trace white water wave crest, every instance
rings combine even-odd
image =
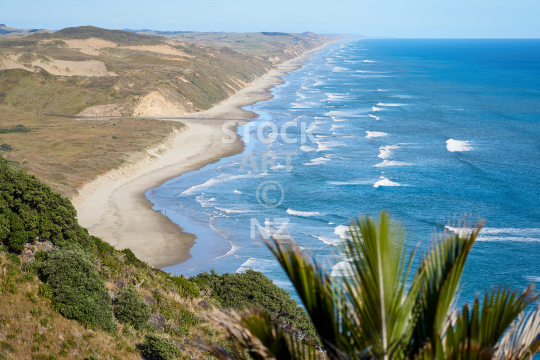
[[[448,151],[453,152],[458,152],[469,151],[473,149],[471,145],[470,146],[471,141],[467,141],[450,139],[446,141],[446,146]]]
[[[351,180],[349,181],[328,181],[326,182],[330,185],[339,185],[337,186],[344,185],[371,185],[373,181],[369,180]]]
[[[318,149],[304,145],[299,148],[303,151],[306,152],[316,151]]]
[[[349,238],[350,234],[349,233],[349,227],[345,225],[340,225],[334,228],[334,233],[340,237],[340,239],[345,239]]]
[[[251,210],[245,209],[230,209],[217,207],[215,208],[219,210],[228,213],[244,213],[251,212]]]
[[[344,277],[351,276],[353,273],[353,269],[352,267],[348,261],[341,261],[333,266],[332,269],[331,276],[334,277]]]
[[[382,146],[379,148],[380,152],[378,156],[378,157],[382,159],[386,159],[390,157],[392,154],[392,150],[395,150],[399,148],[399,146],[397,145],[385,145],[387,146]]]
[[[414,164],[404,162],[389,160],[384,160],[383,162],[378,164],[374,165],[374,167],[380,167],[397,166],[409,166]]]
[[[388,134],[383,132],[371,131],[366,131],[366,138],[373,138],[387,136]]]
[[[374,185],[373,183],[373,187],[377,188],[382,186],[385,187],[389,187],[402,186],[399,183],[390,181],[390,180],[385,177],[381,176],[381,180],[377,181]]]
[[[291,215],[307,217],[320,216],[324,216],[324,214],[319,212],[300,211],[297,211],[289,208],[286,212]]]
[[[250,258],[240,266],[241,267],[236,270],[236,273],[242,273],[250,269],[253,270],[257,271],[261,271],[265,270],[269,268],[275,267],[275,265],[273,261],[265,259],[251,258]]]
[[[323,151],[328,151],[332,150],[332,147],[344,146],[345,144],[341,142],[333,141],[334,142],[330,141],[325,142],[317,140],[318,148],[317,150],[318,152]]]
[[[331,159],[325,157],[321,157],[319,158],[310,160],[309,162],[303,163],[303,165],[309,165],[307,166],[315,165],[319,165],[324,163],[327,161],[331,161]]]
[[[384,103],[380,102],[376,104],[378,105],[376,106],[393,107],[405,106],[405,104],[395,103]]]
[[[369,114],[368,116],[375,119],[376,120],[380,120],[380,117],[374,116],[376,115]]]

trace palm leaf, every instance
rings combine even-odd
[[[500,360],[520,360],[531,359],[533,355],[537,353],[540,348],[540,306],[537,305],[536,309],[529,311],[526,315],[522,313],[511,326],[509,330],[505,334],[503,338],[500,342],[495,355],[493,359]]]
[[[408,246],[407,235],[401,224],[390,219],[387,212],[382,212],[377,222],[373,219],[367,216],[359,218],[350,228],[350,241],[344,243],[342,249],[343,255],[349,258],[351,266],[351,274],[343,279],[344,286],[350,294],[351,312],[355,314],[358,319],[352,325],[356,324],[356,332],[352,335],[360,348],[372,347],[372,354],[388,359],[392,354],[401,357],[400,353],[404,344],[408,344],[412,332],[413,310],[421,283],[422,272],[417,273],[412,280],[408,293],[406,293],[406,283],[414,255],[415,249],[408,255]]]
[[[304,305],[306,311],[309,315],[324,347],[329,357],[337,359],[349,358],[343,355],[350,351],[354,352],[354,345],[340,332],[341,320],[340,322],[341,305],[340,300],[346,297],[336,293],[336,287],[330,276],[318,265],[308,257],[301,254],[300,250],[295,241],[283,242],[273,239],[265,242],[278,260],[293,284]]]
[[[494,355],[499,341],[508,327],[521,312],[536,299],[531,286],[520,295],[507,289],[497,289],[492,291],[491,295],[485,294],[481,310],[478,298],[474,302],[470,316],[469,307],[465,304],[462,312],[458,317],[454,328],[448,326],[445,339],[445,359],[491,359]]]
[[[428,340],[432,341],[432,347],[436,347],[434,341],[446,328],[446,324],[454,297],[465,266],[466,260],[475,241],[484,223],[482,220],[469,232],[465,226],[450,237],[445,231],[435,239],[429,251],[424,257],[421,266],[424,270],[425,274],[419,295],[417,299],[416,307],[419,311],[419,318],[416,322],[409,354],[415,354],[424,346]]]

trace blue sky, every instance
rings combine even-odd
[[[91,25],[113,29],[131,28],[136,29],[215,31],[251,32],[268,31],[301,32],[308,30],[318,33],[341,33],[391,37],[449,38],[508,38],[517,37],[540,38],[540,0],[444,0],[374,0],[370,1],[356,0],[311,0],[307,1],[285,0],[262,1],[258,0],[129,0],[89,0],[85,1],[71,0],[36,0],[14,1],[0,0],[0,23],[19,28],[37,28],[58,29],[70,26]]]

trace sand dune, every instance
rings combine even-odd
[[[96,77],[105,76],[117,76],[116,72],[111,72],[107,70],[104,62],[96,61],[78,61],[56,60],[52,60],[46,63],[39,61],[35,61],[31,63],[31,66],[26,66],[25,64],[19,63],[11,59],[5,59],[0,61],[0,68],[11,69],[23,69],[34,72],[39,72],[41,68],[53,75],[62,76],[98,76]]]
[[[141,51],[147,51],[167,55],[173,55],[186,57],[191,58],[195,57],[186,53],[169,45],[163,44],[158,45],[151,45],[129,46],[123,46],[118,49],[125,49]]]

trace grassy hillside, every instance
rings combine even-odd
[[[204,110],[233,94],[270,69],[272,63],[229,49],[210,49],[183,42],[173,41],[160,36],[143,35],[117,30],[108,30],[92,27],[66,28],[57,32],[32,34],[25,37],[0,41],[0,72],[0,104],[19,112],[46,113],[61,115],[74,115],[86,108],[96,105],[111,105],[110,109],[101,111],[98,115],[132,115],[135,108],[144,101],[144,96],[152,92],[157,92],[165,99],[186,113]]]
[[[227,340],[219,327],[206,321],[205,313],[221,309],[239,310],[254,307],[273,316],[276,309],[280,310],[275,319],[289,328],[298,328],[307,334],[313,333],[313,327],[306,314],[286,293],[261,274],[252,271],[245,274],[205,275],[190,279],[172,276],[142,262],[129,250],[117,250],[102,240],[92,236],[77,224],[76,213],[70,202],[30,175],[9,165],[6,160],[0,159],[0,281],[0,358],[35,359],[57,359],[68,357],[83,359],[216,359],[198,348],[197,343],[218,343],[227,349]],[[232,297],[242,300],[231,304]]]
[[[321,46],[326,43],[346,38],[343,36],[328,36],[320,35],[309,32],[298,34],[294,34],[278,32],[242,33],[210,32],[168,32],[140,31],[139,34],[158,34],[167,38],[214,48],[228,47],[234,50],[261,58],[270,62],[277,64],[297,56],[308,50]]]
[[[105,120],[77,120],[69,118],[10,113],[0,117],[0,129],[9,129],[15,126],[22,125],[29,129],[29,132],[16,132],[0,133],[0,156],[12,161],[15,165],[35,175],[64,196],[72,196],[78,188],[91,179],[121,165],[135,162],[146,154],[144,150],[166,139],[173,128],[182,130],[184,125],[177,122],[124,118]],[[1,144],[9,145],[4,149]]]

